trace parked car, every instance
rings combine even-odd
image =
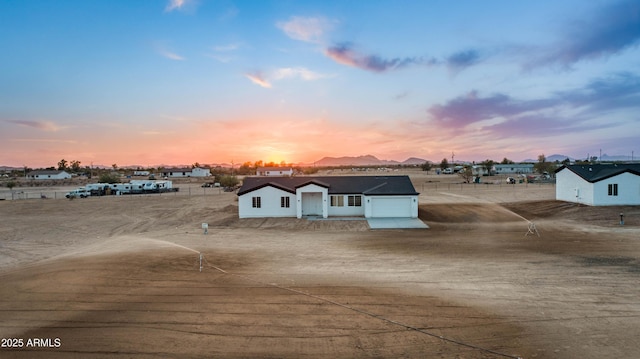
[[[515,184],[516,182],[515,178],[511,177],[507,177],[506,182],[509,184]]]
[[[64,196],[67,198],[78,198],[76,197],[82,198],[86,198],[91,195],[91,193],[86,191],[86,189],[84,188],[78,188],[78,189],[70,191]]]

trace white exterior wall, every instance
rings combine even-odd
[[[170,171],[166,173],[168,177],[180,178],[189,177],[191,176],[191,172],[187,171]]]
[[[197,167],[192,169],[191,174],[192,177],[207,177],[211,176],[210,169],[206,168],[197,168]]]
[[[296,217],[297,204],[296,199],[296,195],[270,186],[267,186],[245,194],[238,197],[239,218],[252,218],[275,217]],[[290,204],[290,208],[281,208],[281,197],[289,197]],[[253,204],[252,197],[261,197],[261,208],[253,208],[252,205]]]
[[[613,177],[593,183],[588,182],[568,169],[564,169],[556,174],[556,199],[558,200],[578,203],[595,206],[612,205],[640,205],[640,176],[629,173],[623,173]],[[618,184],[618,196],[608,196],[608,184]]]
[[[362,197],[362,206],[358,207],[354,206],[348,206],[348,195],[335,195],[331,194],[333,195],[329,195],[328,202],[328,216],[364,216],[365,212],[365,202],[364,197],[360,194],[356,194]],[[331,196],[339,196],[343,197],[343,206],[337,207],[331,206]]]
[[[296,193],[296,205],[295,203],[296,211],[296,218],[302,218],[302,205],[303,193],[315,193],[320,192],[322,195],[322,214],[323,218],[328,218],[328,200],[329,202],[328,193],[328,189],[314,184],[311,184],[297,188]]]
[[[566,168],[556,173],[556,200],[592,205],[594,204],[593,191],[594,185],[585,180],[570,170]]]
[[[410,208],[411,218],[418,218],[418,196],[365,196],[363,199],[363,205],[365,209],[364,214],[365,218],[371,218],[374,211],[373,207],[375,204],[374,198],[381,199],[392,199],[390,200],[398,199],[400,200],[405,199],[411,200],[410,201],[411,210]],[[403,217],[402,215],[397,217]],[[388,217],[393,217],[392,215]]]
[[[264,171],[264,175],[269,176],[291,176],[292,174],[292,170],[267,170],[269,171]]]
[[[593,204],[597,206],[604,205],[640,205],[640,176],[629,173],[622,173],[616,176],[594,183]],[[608,184],[618,184],[618,196],[608,196]]]
[[[32,179],[44,180],[49,179],[70,179],[72,176],[68,173],[64,171],[63,172],[56,174],[37,174],[32,177]]]
[[[494,167],[496,174],[518,174],[523,173],[521,174],[533,173],[534,164],[495,164]]]

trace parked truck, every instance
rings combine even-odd
[[[71,191],[67,193],[66,193],[65,197],[68,198],[85,198],[91,195],[91,193],[87,191],[83,186],[79,188]]]

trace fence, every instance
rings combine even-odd
[[[455,191],[457,190],[462,191],[472,189],[472,190],[497,189],[511,189],[515,190],[533,187],[548,187],[550,186],[555,187],[555,182],[553,181],[527,183],[529,182],[510,184],[505,181],[495,181],[497,182],[475,183],[446,183],[434,182],[414,183],[416,190],[421,189],[422,192],[431,190],[436,191]]]
[[[48,199],[66,199],[66,194],[71,190],[58,190],[31,188],[19,188],[12,191],[5,189],[0,190],[0,200],[13,200]],[[205,196],[220,195],[226,192],[222,188],[218,187],[203,188],[199,187],[189,187],[175,187],[180,189],[174,192],[151,193],[131,194],[124,194],[123,197],[158,196]]]

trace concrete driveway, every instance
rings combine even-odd
[[[371,229],[425,229],[430,228],[423,221],[417,218],[367,218],[368,224]]]

